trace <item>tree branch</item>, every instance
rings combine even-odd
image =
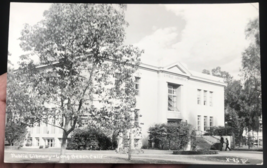
[[[87,90],[91,84],[93,73],[95,69],[95,66],[97,66],[93,63],[91,72],[90,73],[88,85],[86,86],[82,94],[82,98],[80,99],[79,104],[78,110],[79,112],[81,108],[83,103],[84,96]],[[89,96],[91,94],[91,90],[93,89],[90,89]]]
[[[75,126],[77,122],[78,118],[78,116],[75,116],[74,119],[74,121],[71,127],[67,132],[67,135],[75,129]]]

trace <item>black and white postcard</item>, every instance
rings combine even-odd
[[[65,3],[10,3],[10,14],[8,50],[8,71],[6,109],[4,162],[9,163],[111,163],[198,164],[263,165],[262,103],[259,22],[259,3],[211,4],[107,4]]]

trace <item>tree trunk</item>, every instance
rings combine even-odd
[[[114,148],[114,140],[115,142],[114,135],[115,137],[114,133],[115,135],[115,130],[112,130],[111,140],[112,142],[112,146],[111,146],[113,151]]]
[[[60,159],[59,163],[65,163],[65,161],[64,157],[67,144],[67,139],[68,135],[66,131],[64,130],[63,129],[63,133],[61,145],[60,155]]]
[[[131,160],[131,152],[132,148],[131,150],[132,140],[132,127],[130,128],[129,139],[129,145],[128,156],[128,160]]]

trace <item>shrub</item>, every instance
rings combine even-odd
[[[216,143],[212,145],[210,149],[213,150],[220,150],[221,146],[221,143]]]
[[[197,145],[196,132],[194,129],[191,133],[191,149],[192,151],[196,151],[197,149]]]
[[[181,123],[163,124],[157,124],[149,128],[149,134],[150,142],[154,142],[154,148],[163,149],[170,149],[174,150],[183,149],[187,144],[190,138],[190,131],[191,125],[188,124],[184,122],[179,122]]]
[[[78,149],[95,150],[99,149],[104,150],[110,149],[112,147],[112,143],[111,139],[104,134],[100,129],[91,128],[87,128],[85,129],[78,129],[74,131],[68,144],[67,145],[67,149],[73,149],[77,150]]]
[[[148,149],[148,145],[146,144],[145,143],[142,147],[142,149]]]
[[[39,149],[42,149],[43,147],[43,145],[41,145],[40,144]]]
[[[231,127],[228,126],[224,127],[221,126],[217,127],[210,127],[207,131],[206,129],[206,133],[204,135],[220,136],[231,136],[233,131]]]
[[[95,139],[92,139],[92,140],[88,142],[86,146],[89,147],[90,150],[95,150],[100,149],[99,144],[98,146],[99,142],[99,141]]]
[[[76,143],[70,142],[68,144],[67,142],[67,146],[66,149],[69,150],[78,150],[78,145]]]
[[[196,151],[173,151],[173,154],[188,155],[193,155],[204,154],[202,155],[209,154],[218,154],[218,151],[216,150],[198,150]]]
[[[32,139],[33,138],[29,137],[30,136],[29,134],[27,139],[26,138],[26,142],[25,146],[32,146]]]
[[[8,143],[12,145],[10,146],[16,145],[14,146],[19,146],[19,144],[23,143],[26,137],[25,137],[27,133],[27,125],[21,123],[17,123],[12,121],[6,123],[5,134],[5,138]]]
[[[45,148],[49,148],[49,145],[45,145]]]
[[[24,146],[21,144],[18,146],[18,150],[19,149]]]

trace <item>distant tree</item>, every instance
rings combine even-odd
[[[229,83],[225,90],[226,94],[225,105],[225,121],[227,122],[226,126],[230,126],[232,130],[233,135],[235,138],[236,143],[239,143],[242,138],[244,127],[247,125],[243,122],[242,121],[242,115],[245,116],[246,114],[242,109],[243,103],[242,105],[243,93],[241,81],[235,80],[233,82]]]
[[[232,76],[228,73],[220,70],[222,69],[219,67],[212,69],[212,75],[220,77],[223,77],[228,86],[225,89],[225,106],[226,116],[225,120],[229,123],[231,123],[234,130],[235,136],[238,141],[242,141],[242,137],[244,129],[247,128],[249,132],[250,130],[259,131],[260,124],[259,119],[262,114],[262,102],[261,83],[260,52],[259,19],[257,18],[248,23],[247,27],[245,30],[246,37],[252,41],[250,45],[242,54],[242,70],[241,68],[242,79],[241,81],[233,80]],[[208,74],[209,72],[207,69],[202,72]]]
[[[220,77],[224,79],[224,82],[228,84],[232,82],[233,78],[230,74],[231,73],[225,72],[227,71],[223,71],[222,72],[221,67],[217,67],[213,69],[212,68],[211,72],[213,76],[215,76]]]
[[[31,99],[30,93],[27,93],[23,84],[21,81],[25,80],[25,76],[19,72],[16,71],[13,66],[14,65],[9,59],[8,61],[8,68],[7,93],[8,97],[6,101],[7,105],[6,110],[6,121],[5,138],[9,143],[11,145],[20,145],[26,138],[28,127],[31,127],[31,120],[32,120],[31,116],[27,115],[30,110],[33,106],[32,97]],[[8,57],[11,57],[12,55],[9,51],[8,53]]]
[[[35,109],[36,107],[33,99],[30,92],[27,92],[28,90],[24,81],[27,81],[27,75],[24,75],[23,72],[18,71],[13,68],[11,62],[8,62],[8,66],[7,87],[7,93],[8,97],[6,101],[7,105],[6,109],[7,123],[7,124],[11,123],[15,123],[14,124],[13,126],[17,125],[21,125],[32,126],[34,117],[33,118],[30,114],[31,110]],[[10,52],[8,56],[11,56]]]
[[[32,108],[30,115],[34,117],[35,122],[41,121],[43,123],[57,127],[63,130],[61,149],[63,155],[66,147],[66,139],[75,128],[81,123],[81,115],[88,114],[90,122],[100,125],[105,125],[119,119],[123,128],[129,127],[129,115],[134,112],[135,104],[135,94],[133,73],[135,72],[139,64],[142,51],[132,46],[124,46],[123,41],[125,37],[125,28],[128,24],[125,20],[124,12],[127,6],[123,5],[97,4],[53,4],[50,9],[44,12],[45,19],[33,26],[25,25],[20,37],[22,49],[31,53],[22,56],[19,71],[26,76],[21,82],[26,90],[31,93],[35,108]],[[38,56],[40,63],[46,65],[41,68],[33,64],[33,56]],[[93,106],[98,103],[100,106]]]
[[[253,130],[254,131],[259,131],[259,128],[260,124],[259,120],[262,114],[262,108],[261,93],[256,91],[254,86],[255,86],[254,80],[246,80],[244,84],[243,94],[242,99],[241,112],[240,116],[243,120],[245,124],[245,126],[248,130],[249,131]]]
[[[240,111],[241,107],[240,101],[241,101],[242,92],[243,90],[241,81],[237,80],[232,81],[234,82],[229,83],[225,89],[225,107],[233,108],[234,110],[239,111]]]
[[[203,69],[202,73],[210,75],[211,74],[209,70],[205,69]]]
[[[10,121],[6,123],[5,134],[5,138],[11,146],[16,145],[21,145],[24,141],[26,137],[27,131],[27,125],[21,123],[13,122],[15,121]]]
[[[226,126],[227,126],[231,127],[231,131],[232,135],[235,139],[234,140],[234,145],[236,144],[240,144],[240,143],[242,139],[243,130],[242,126],[244,126],[239,122],[241,121],[238,115],[238,113],[235,109],[231,108],[230,109],[229,107],[228,112],[225,117],[227,122]],[[240,133],[241,131],[242,133],[242,134]]]
[[[226,71],[222,71],[221,67],[218,66],[218,67],[212,69],[211,72],[208,70],[204,69],[202,72],[202,73],[207,74],[211,74],[213,76],[219,77],[223,78],[224,82],[228,85],[225,88],[224,96],[225,104],[225,110],[228,106],[229,100],[228,102],[229,97],[227,97],[232,95],[232,91],[231,90],[234,82],[235,83],[239,81],[234,81],[232,76]]]
[[[247,38],[251,39],[251,42],[249,47],[245,49],[245,50],[242,55],[242,71],[244,87],[243,111],[245,111],[249,114],[245,120],[246,121],[248,130],[252,130],[257,131],[259,130],[259,118],[262,114],[262,104],[261,82],[261,78],[260,55],[260,47],[259,24],[259,19],[257,18],[248,23],[247,27],[245,31]]]
[[[232,76],[228,72],[224,71],[222,71],[220,67],[218,67],[211,70],[213,76],[222,77],[227,85],[225,88],[224,96],[225,104],[224,102],[225,112],[225,121],[227,124],[225,129],[219,128],[210,128],[212,129],[208,131],[210,134],[215,134],[213,133],[220,134],[227,134],[223,132],[225,132],[229,135],[233,135],[237,141],[242,138],[243,130],[246,124],[244,123],[240,123],[241,120],[240,117],[242,115],[243,111],[241,111],[242,107],[243,89],[241,81],[237,80],[234,80]],[[227,129],[231,128],[231,130]]]

